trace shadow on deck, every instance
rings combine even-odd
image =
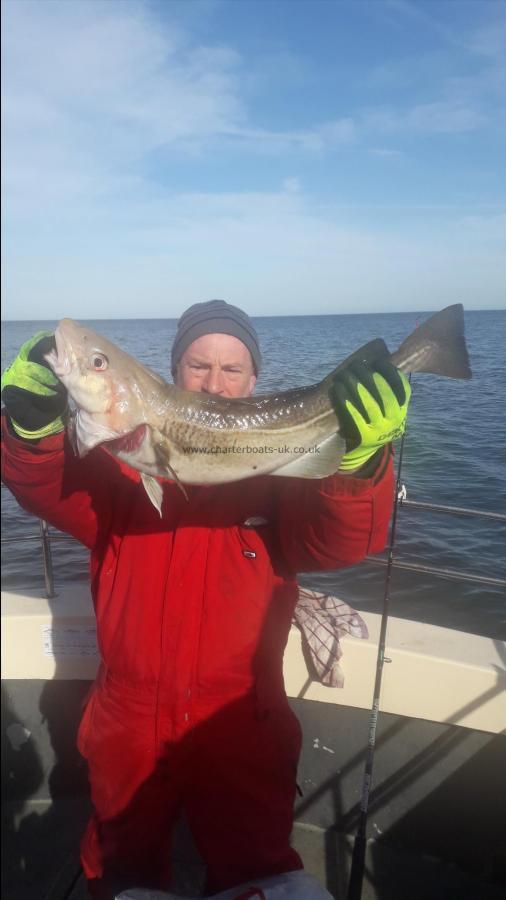
[[[384,714],[379,719],[374,781],[370,804],[370,832],[376,837],[368,843],[363,900],[497,900],[506,896],[506,808],[499,798],[506,795],[506,737]],[[85,767],[75,748],[75,736],[82,700],[88,689],[88,682],[66,681],[36,682],[3,682],[2,697],[3,736],[2,873],[2,900],[84,900],[87,893],[78,862],[79,838],[89,811]],[[292,703],[306,733],[298,777],[304,794],[298,805],[293,841],[308,870],[339,900],[345,900],[354,831],[356,823],[368,722],[367,711],[298,699]],[[173,890],[185,897],[200,895],[205,871],[182,822],[173,844],[174,873]]]
[[[364,900],[434,900],[504,900],[504,888],[497,884],[486,883],[463,872],[454,865],[437,859],[397,850],[370,841],[367,852],[366,867],[362,896]],[[76,850],[68,850],[69,833],[76,837],[78,816],[76,808],[68,806],[68,821],[53,824],[51,835],[54,855],[50,856],[54,878],[49,883],[43,878],[37,883],[21,885],[19,878],[1,894],[5,900],[87,900],[86,882],[82,875]],[[352,849],[352,839],[314,826],[296,823],[292,842],[304,860],[306,871],[327,887],[335,900],[346,900],[347,881]],[[204,878],[204,869],[192,844],[191,839],[182,823],[176,838],[173,852],[174,872],[172,891],[180,897],[200,897]],[[35,862],[43,847],[32,847],[32,858]],[[40,869],[48,867],[48,857],[40,860]],[[67,844],[67,854],[62,852]]]

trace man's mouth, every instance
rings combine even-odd
[[[120,452],[125,453],[132,453],[139,449],[144,439],[146,431],[146,424],[141,424],[132,431],[121,437],[106,442],[106,447],[116,453]]]

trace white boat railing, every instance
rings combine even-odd
[[[394,564],[395,568],[422,574],[429,574],[452,580],[463,581],[494,587],[506,587],[506,579],[480,575],[460,570],[418,563],[402,559],[396,556]],[[501,513],[458,506],[452,506],[421,501],[415,501],[406,498],[404,485],[399,500],[399,508],[403,507],[415,509],[445,513],[456,515],[488,519],[506,524],[506,515]],[[370,564],[387,567],[388,560],[379,556],[367,556],[365,561]]]
[[[20,536],[2,536],[1,544],[12,544],[25,542],[40,541],[43,557],[43,566],[46,596],[48,600],[55,597],[53,563],[51,545],[54,541],[76,543],[75,539],[61,532],[50,532],[47,521],[39,519],[39,532]],[[423,564],[397,557],[394,564],[395,568],[422,574],[428,574],[446,579],[469,582],[492,587],[506,588],[506,579],[492,577],[444,567]],[[399,507],[402,507],[493,520],[506,525],[506,514],[478,509],[456,506],[451,506],[407,499],[402,495],[399,499]],[[380,556],[367,556],[364,560],[367,564],[386,567],[388,563],[387,559]]]

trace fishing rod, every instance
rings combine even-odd
[[[392,518],[390,540],[388,551],[382,614],[378,646],[376,671],[370,720],[360,807],[360,817],[354,842],[347,900],[361,900],[365,865],[366,839],[369,799],[372,781],[372,776],[382,677],[384,664],[391,661],[385,658],[386,636],[389,612],[390,590],[397,526],[397,515],[400,501],[404,493],[401,484],[401,475],[406,429],[401,437],[394,504]]]

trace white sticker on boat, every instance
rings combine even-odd
[[[56,658],[67,657],[99,657],[95,627],[91,625],[84,625],[78,626],[74,625],[64,626],[46,625],[42,626],[43,648],[44,655]]]

